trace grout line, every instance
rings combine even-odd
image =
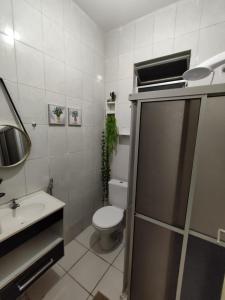
[[[107,274],[111,266],[110,263],[108,267],[106,270],[102,275],[100,278],[91,292],[91,295],[95,296],[92,294],[95,289],[99,284],[102,280],[106,274],[106,272]]]
[[[84,290],[90,295],[91,295],[90,291],[89,291],[78,281],[69,273],[66,274],[69,276],[72,280],[73,278],[73,282],[74,281]]]
[[[72,268],[85,256],[88,252],[87,248],[85,252],[85,253],[81,255],[81,257],[75,262],[74,263],[68,270],[66,270],[62,267],[64,271],[68,273],[70,271],[71,271]],[[61,266],[60,263],[59,265]]]

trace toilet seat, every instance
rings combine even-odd
[[[92,221],[94,226],[99,227],[97,228],[108,229],[116,226],[122,221],[123,217],[123,209],[113,206],[106,206],[97,210],[93,216],[93,217]]]

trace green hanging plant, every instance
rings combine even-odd
[[[114,114],[109,114],[106,116],[105,125],[105,129],[102,133],[102,165],[101,172],[102,176],[103,204],[107,203],[108,201],[108,183],[110,179],[110,171],[111,173],[110,164],[113,153],[116,149],[118,141],[118,131],[116,119]]]

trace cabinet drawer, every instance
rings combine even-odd
[[[0,257],[1,257],[13,250],[36,235],[43,231],[50,226],[63,219],[63,209],[59,209],[61,210],[57,211],[41,220],[28,227],[0,243]]]
[[[63,241],[62,241],[51,250],[43,256],[10,283],[7,286],[0,290],[0,300],[11,300],[15,299],[19,296],[34,282],[46,271],[60,259],[64,254],[64,245]]]

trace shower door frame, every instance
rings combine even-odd
[[[181,234],[183,238],[179,270],[177,285],[176,296],[175,300],[180,300],[185,262],[189,236],[194,236],[211,243],[213,243],[225,248],[225,242],[218,243],[216,239],[200,233],[190,229],[191,216],[197,176],[198,163],[199,147],[201,140],[204,121],[204,115],[207,99],[211,97],[221,96],[225,96],[225,84],[219,84],[219,85],[188,88],[150,92],[129,95],[129,99],[132,103],[131,136],[130,162],[129,167],[128,200],[127,211],[128,215],[127,220],[126,246],[125,255],[125,263],[123,293],[130,300],[130,291],[132,271],[132,261],[134,225],[135,216],[162,227]],[[184,230],[157,220],[142,215],[135,212],[136,190],[138,163],[139,139],[142,104],[152,102],[177,101],[180,100],[200,100],[200,105],[199,116],[193,161],[191,179],[188,198],[185,225]]]

